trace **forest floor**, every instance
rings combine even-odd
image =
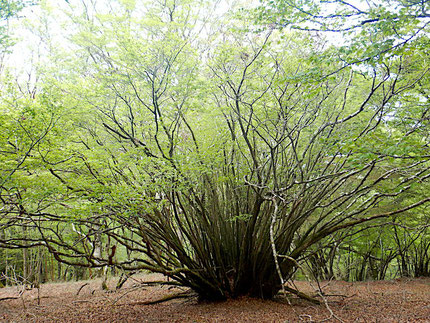
[[[350,283],[342,281],[320,282],[326,297],[327,305],[315,305],[310,302],[291,297],[289,303],[285,299],[266,301],[244,297],[239,299],[215,303],[200,303],[195,299],[177,299],[162,303],[150,305],[144,305],[148,302],[179,291],[165,286],[142,286],[142,281],[161,280],[159,275],[138,275],[128,280],[120,290],[114,291],[106,291],[101,288],[101,280],[42,284],[39,290],[35,288],[25,291],[20,295],[22,288],[10,287],[0,289],[0,322],[301,322],[316,322],[320,321],[333,322],[430,322],[430,278],[410,279]],[[295,282],[296,286],[302,291],[312,293],[313,289],[307,282]],[[111,279],[107,284],[113,290],[118,279]],[[3,299],[9,297],[19,297],[15,299]]]

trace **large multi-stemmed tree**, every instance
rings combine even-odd
[[[59,261],[82,267],[112,266],[128,271],[144,269],[164,274],[174,280],[168,283],[188,286],[205,299],[222,299],[244,295],[272,298],[295,272],[301,262],[313,254],[314,246],[339,231],[399,215],[406,211],[423,206],[430,199],[426,196],[405,200],[429,174],[426,119],[428,73],[421,60],[428,57],[426,50],[404,51],[360,60],[361,65],[336,58],[336,48],[322,45],[321,39],[305,32],[279,29],[280,21],[264,25],[266,11],[254,28],[246,27],[243,18],[255,15],[255,11],[214,19],[205,8],[208,4],[189,1],[137,4],[119,0],[105,9],[88,5],[70,10],[68,23],[72,26],[67,32],[73,52],[52,53],[51,63],[42,68],[41,87],[35,99],[20,103],[33,108],[16,115],[11,112],[5,115],[22,129],[3,139],[2,146],[15,145],[10,138],[21,138],[31,149],[2,180],[0,229],[26,228],[0,239],[0,246],[19,248],[42,244]],[[412,112],[423,115],[415,121],[404,118]],[[2,149],[2,161],[10,161],[6,149]]]

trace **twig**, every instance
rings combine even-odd
[[[6,297],[0,298],[0,301],[9,300],[14,299],[18,299],[21,297],[19,296],[15,297]]]
[[[322,294],[326,297],[340,297],[344,299],[350,298],[356,296],[357,296],[356,292],[355,294],[348,296],[349,295],[335,294]]]
[[[76,295],[80,295],[79,294],[84,287],[90,284],[88,283],[84,283],[78,290],[76,294]]]
[[[111,301],[111,305],[115,305],[118,301],[128,294],[132,292],[141,288],[143,288],[142,286],[139,286],[132,288],[124,293],[118,297],[112,302]]]

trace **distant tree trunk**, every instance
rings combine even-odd
[[[25,280],[27,280],[29,275],[28,260],[28,250],[27,248],[23,248],[22,251],[22,275]],[[23,238],[26,239],[27,237],[27,229],[25,225],[23,225],[22,228]]]
[[[60,280],[62,279],[62,269],[61,262],[57,262],[57,279]]]

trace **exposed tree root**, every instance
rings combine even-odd
[[[157,304],[165,302],[176,299],[178,299],[196,297],[196,295],[191,291],[186,291],[177,293],[173,294],[170,294],[156,300],[140,302],[131,303],[126,305],[150,305]]]
[[[285,290],[289,292],[298,296],[299,298],[304,299],[315,304],[320,305],[321,303],[322,302],[304,293],[292,288],[288,286],[284,286]]]
[[[173,281],[146,281],[144,282],[140,282],[139,284],[143,286],[148,286],[165,285],[174,286],[183,287],[183,285],[177,282]]]

